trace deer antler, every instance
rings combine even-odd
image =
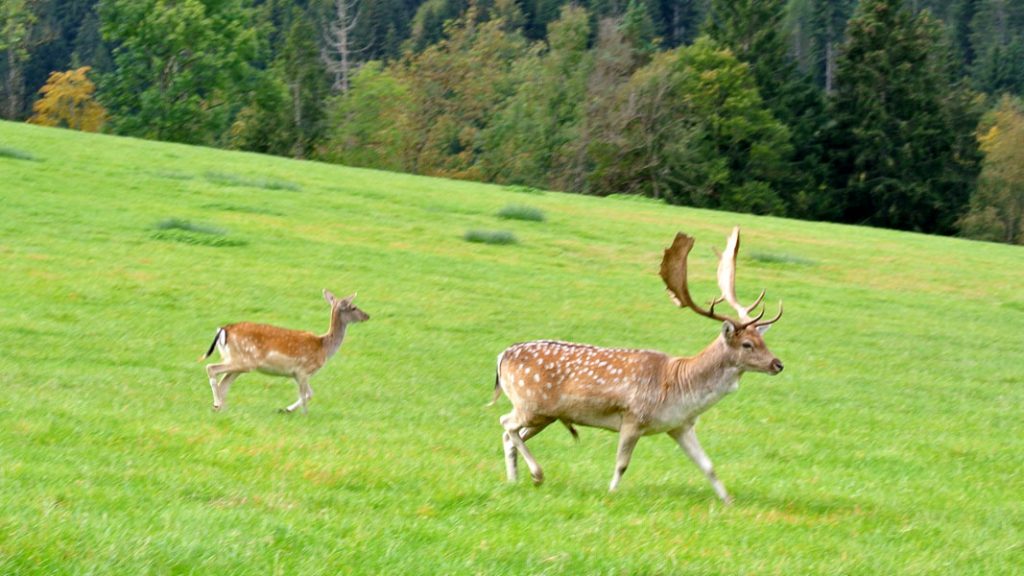
[[[693,238],[681,232],[676,235],[672,246],[665,250],[660,272],[661,276],[675,303],[681,307],[687,307],[701,315],[719,321],[728,321],[737,326],[741,324],[734,319],[714,313],[714,306],[724,300],[720,297],[713,300],[708,311],[695,304],[689,293],[687,283],[687,258],[694,242]]]
[[[735,292],[736,260],[739,248],[740,238],[740,229],[736,225],[728,238],[725,250],[721,255],[717,273],[719,286],[722,292],[722,297],[737,313],[742,323],[742,327],[753,325],[757,327],[767,326],[777,321],[782,316],[782,306],[781,301],[778,315],[772,320],[765,322],[759,322],[764,314],[764,309],[754,318],[750,318],[750,313],[762,303],[766,290],[762,290],[757,299],[750,306],[744,306],[738,302]]]
[[[721,321],[728,321],[740,329],[753,325],[757,327],[769,326],[782,317],[782,303],[777,317],[765,322],[761,322],[764,312],[764,308],[753,318],[749,314],[762,303],[765,293],[764,289],[752,305],[744,306],[738,302],[735,293],[736,258],[739,248],[739,226],[734,228],[728,240],[725,251],[721,254],[718,269],[718,284],[722,294],[713,300],[709,309],[705,310],[696,305],[689,293],[687,285],[687,257],[694,243],[693,238],[682,233],[678,233],[671,247],[666,249],[661,268],[661,275],[670,293],[677,305],[689,308],[706,317]],[[739,320],[714,313],[714,306],[724,300],[737,312]]]

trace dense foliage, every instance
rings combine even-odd
[[[25,120],[54,93],[54,80],[75,77],[77,108],[103,112],[104,130],[119,134],[235,148],[393,170],[597,194],[641,194],[680,204],[1021,242],[997,182],[1014,145],[992,126],[1006,123],[1024,89],[1024,4],[1002,0],[585,0],[67,0],[3,0],[0,11],[0,115]]]

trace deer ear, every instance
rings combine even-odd
[[[323,295],[325,299],[328,303],[332,305],[335,303],[336,299],[335,295],[330,291],[324,288]]]
[[[759,333],[763,335],[764,334],[771,328],[772,324],[766,324],[762,325],[758,325],[756,328]]]
[[[727,320],[723,322],[722,331],[722,336],[727,340],[731,339],[734,335],[736,331],[736,326],[731,321]]]

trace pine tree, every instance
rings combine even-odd
[[[937,25],[925,12],[915,16],[900,7],[899,0],[863,0],[847,31],[849,37],[838,60],[837,87],[830,104],[835,125],[829,134],[830,173],[833,217],[844,221],[928,232],[949,233],[967,198],[969,187],[950,185],[961,177],[950,170],[971,171],[957,157],[970,151],[959,150],[954,105],[961,101],[950,82],[948,53]]]
[[[28,0],[7,0],[0,4],[0,53],[3,57],[2,64],[5,71],[2,88],[3,102],[0,108],[3,118],[14,119],[21,117],[24,106],[25,78],[25,64],[31,57],[30,49],[32,42],[32,28],[37,18],[33,9],[35,4]]]
[[[785,0],[711,0],[706,27],[711,37],[731,50],[739,60],[748,64],[764,103],[774,117],[787,126],[791,137],[792,157],[785,159],[792,167],[781,172],[779,180],[771,182],[788,206],[787,212],[794,216],[808,218],[817,216],[818,194],[825,178],[820,133],[827,121],[822,93],[814,85],[809,75],[801,73],[790,56],[784,32]]]

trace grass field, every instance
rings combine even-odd
[[[1024,562],[1024,257],[1021,248],[878,230],[686,209],[626,198],[602,199],[379,172],[0,122],[0,574],[1019,574]],[[691,355],[717,336],[718,324],[673,307],[656,273],[662,251],[679,229],[696,236],[690,287],[702,302],[714,294],[714,255],[735,223],[744,228],[738,279],[741,300],[767,287],[769,303],[783,298],[787,313],[766,338],[787,369],[775,378],[753,374],[699,422],[702,442],[736,503],[726,508],[667,436],[642,439],[618,493],[606,493],[614,462],[616,435],[584,428],[579,445],[558,426],[530,442],[547,475],[544,486],[505,483],[498,419],[509,403],[489,407],[495,356],[510,343],[546,337]],[[239,377],[222,413],[215,413],[202,364],[196,363],[221,323],[249,320],[323,332],[329,319],[321,289],[349,295],[373,318],[351,329],[339,354],[311,382],[316,393],[307,416],[275,413],[296,398],[293,382],[259,375]],[[513,243],[467,242],[469,231],[500,233]],[[501,217],[507,208],[541,218]]]

